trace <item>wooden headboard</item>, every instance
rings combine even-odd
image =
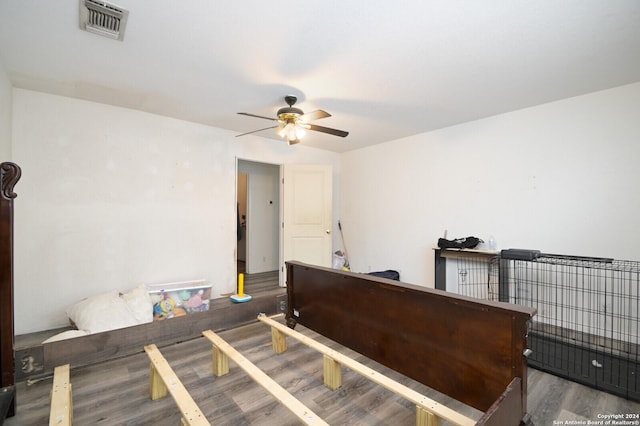
[[[13,189],[21,175],[21,170],[15,163],[3,162],[0,166],[0,370],[1,374],[0,383],[0,388],[9,387],[15,385],[14,355],[13,351],[14,337],[13,290],[13,200],[16,196]],[[15,405],[12,401],[9,416],[13,415]]]
[[[519,419],[524,418],[526,410],[527,368],[524,352],[527,348],[527,325],[535,313],[534,309],[498,302],[483,301],[441,291],[367,275],[314,266],[293,261],[287,263],[287,285],[288,301],[287,324],[292,327],[299,323],[382,364],[473,407],[485,412],[499,399],[514,379],[519,378],[521,397]]]

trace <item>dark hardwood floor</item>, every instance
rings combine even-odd
[[[292,339],[288,340],[290,350],[280,355],[272,354],[270,329],[262,323],[256,323],[219,333],[223,338],[331,425],[415,425],[415,408],[401,398],[348,370],[343,371],[343,386],[333,393],[323,385],[321,354]],[[180,417],[171,396],[155,402],[149,399],[149,362],[141,347],[140,354],[71,371],[75,425],[179,425]],[[213,377],[211,346],[203,337],[160,349],[212,425],[299,425],[297,419],[231,362],[230,375]],[[623,414],[640,413],[640,404],[591,389],[530,368],[528,410],[535,425],[551,425],[560,420],[598,420],[598,414]],[[32,384],[23,381],[17,385],[17,415],[5,421],[6,426],[48,424],[50,377]],[[416,390],[473,418],[479,418],[481,413],[363,357],[299,325],[297,330],[341,351]]]

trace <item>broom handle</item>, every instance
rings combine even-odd
[[[348,254],[348,253],[344,239],[344,237],[340,220],[338,221],[338,225],[342,241],[346,263],[346,265],[349,265]]]

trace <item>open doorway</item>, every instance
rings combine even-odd
[[[248,281],[252,276],[271,277],[278,279],[280,248],[280,235],[279,231],[280,211],[280,166],[276,165],[238,159],[237,194],[238,235],[237,248],[237,265],[238,273],[244,273]]]

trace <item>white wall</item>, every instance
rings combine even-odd
[[[434,282],[433,249],[446,228],[450,238],[474,235],[486,240],[492,234],[499,248],[529,248],[554,253],[609,257],[627,260],[640,260],[639,230],[640,196],[637,186],[640,181],[640,119],[640,82],[630,85],[534,107],[346,153],[342,157],[341,218],[352,269],[361,272],[385,269],[400,269],[401,280],[433,287]]]
[[[15,282],[16,334],[66,325],[64,309],[70,304],[87,296],[111,289],[125,291],[142,282],[153,283],[204,278],[214,284],[213,296],[235,290],[236,205],[236,158],[277,164],[290,163],[321,163],[334,165],[334,186],[339,186],[339,155],[299,145],[292,148],[281,142],[252,136],[240,138],[228,131],[131,110],[19,89],[13,91],[13,158],[22,168],[22,179],[15,188],[18,195],[15,206]]]
[[[12,86],[1,62],[0,65],[0,162],[11,161],[11,134],[12,130],[11,119],[12,97]]]
[[[235,289],[235,166],[237,158],[268,163],[322,163],[334,165],[335,220],[341,219],[352,269],[358,272],[398,268],[404,281],[433,286],[433,247],[446,228],[450,237],[474,235],[484,238],[494,234],[499,248],[531,248],[549,252],[640,260],[636,219],[640,210],[640,195],[635,187],[640,178],[638,166],[640,126],[636,119],[640,106],[640,83],[635,84],[509,113],[339,155],[298,145],[290,147],[280,142],[252,136],[236,138],[232,132],[140,112],[18,89],[13,89],[12,159],[23,168],[22,180],[16,185],[16,332],[20,334],[66,324],[64,308],[75,300],[109,289],[125,290],[139,283],[203,278],[213,282],[215,295]],[[334,247],[341,248],[338,230],[334,227]]]

